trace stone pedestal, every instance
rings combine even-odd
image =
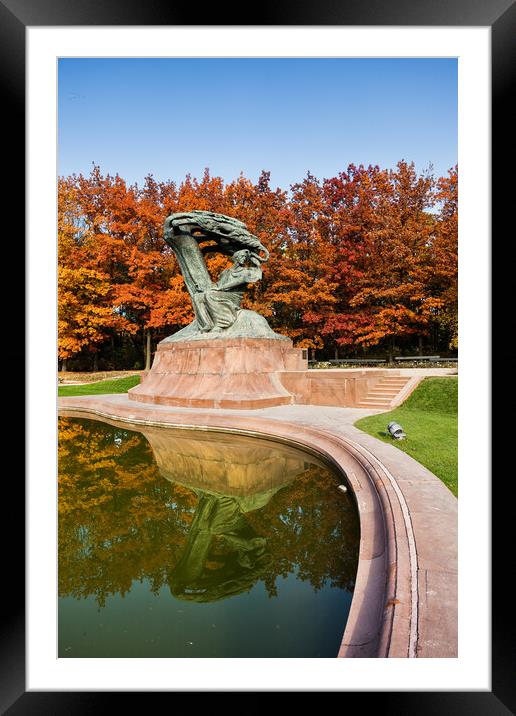
[[[128,396],[131,400],[171,406],[201,408],[230,408],[253,409],[295,403],[294,397],[283,385],[280,375],[285,372],[307,370],[307,359],[302,357],[303,351],[292,347],[291,339],[261,338],[222,338],[203,340],[186,340],[160,343],[151,369],[141,384],[130,390]]]

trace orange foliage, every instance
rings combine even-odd
[[[85,350],[94,352],[115,335],[136,335],[151,330],[155,341],[182,328],[192,320],[193,312],[176,259],[162,237],[163,220],[170,213],[195,209],[216,211],[241,219],[271,252],[270,261],[263,266],[263,280],[249,287],[243,305],[264,315],[273,329],[291,337],[299,347],[334,349],[339,345],[353,348],[385,344],[397,337],[424,337],[436,330],[444,331],[452,348],[457,346],[457,167],[436,182],[430,174],[417,175],[413,165],[403,161],[393,170],[350,165],[347,170],[321,182],[310,174],[286,191],[271,188],[269,173],[263,171],[256,184],[242,176],[227,184],[206,170],[201,180],[187,176],[179,186],[147,176],[143,187],[129,186],[120,176],[103,175],[95,165],[89,177],[78,175],[60,179],[58,197],[59,266],[59,357],[65,359]],[[228,259],[216,253],[207,257],[208,270],[215,279],[228,264]]]

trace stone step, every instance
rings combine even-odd
[[[380,398],[372,396],[370,397],[368,396],[367,398],[363,398],[358,402],[363,403],[374,403],[380,405],[390,405],[392,401],[391,398]]]
[[[380,381],[372,386],[371,389],[380,389],[399,390],[407,384],[407,381],[402,382],[384,382]]]
[[[402,385],[379,385],[375,386],[370,389],[372,391],[377,390],[384,391],[388,391],[392,393],[397,393],[404,388],[406,384]]]
[[[374,403],[357,403],[356,407],[360,409],[375,410],[379,410],[387,412],[389,411],[389,405],[386,406],[386,405]]]
[[[391,395],[369,393],[362,399],[369,399],[381,402],[390,404],[397,394]]]
[[[380,387],[376,386],[368,391],[368,395],[374,394],[385,395],[393,395],[391,396],[397,395],[399,391],[397,387],[391,388],[393,387]]]
[[[409,380],[409,378],[400,378],[402,379],[394,378],[380,378],[378,382],[379,384],[386,385],[405,385]]]
[[[361,398],[359,399],[366,399],[373,398],[385,401],[389,401],[398,394],[397,393],[393,395],[379,394],[376,393],[372,391],[370,391]]]
[[[395,393],[399,392],[400,389],[401,391],[401,387],[395,386],[384,386],[374,385],[376,386],[371,386],[368,391],[368,393],[378,391],[384,392],[386,391],[390,393]]]

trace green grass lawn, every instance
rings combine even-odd
[[[65,397],[102,394],[125,393],[131,388],[140,383],[140,375],[132,375],[132,376],[86,384],[82,384],[63,386],[58,386],[58,397]]]
[[[425,466],[441,479],[454,495],[458,495],[458,379],[454,377],[428,377],[423,380],[416,389],[402,405],[392,411],[360,419],[355,423],[356,427],[373,436],[394,445],[408,454]],[[407,435],[407,439],[400,441],[394,440],[387,431],[387,425],[391,420],[400,424]]]

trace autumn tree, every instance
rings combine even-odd
[[[413,164],[401,161],[395,170],[381,172],[377,167],[349,167],[347,175],[339,175],[340,185],[334,181],[327,184],[334,203],[336,198],[348,206],[348,212],[337,211],[336,222],[344,222],[345,232],[335,234],[341,241],[339,250],[341,260],[336,266],[340,276],[351,284],[351,288],[341,305],[347,310],[341,313],[338,320],[332,319],[327,329],[343,330],[342,342],[354,341],[356,345],[370,347],[386,342],[392,359],[395,338],[422,337],[429,334],[443,300],[433,289],[429,277],[432,272],[432,249],[434,218],[428,210],[433,204],[434,180],[429,172],[418,175]]]
[[[432,246],[433,258],[433,273],[431,277],[436,289],[440,291],[442,302],[439,318],[440,325],[444,330],[447,336],[449,349],[458,349],[458,167],[449,170],[447,177],[443,177],[438,180],[436,198],[440,204],[440,208],[435,226],[435,235]]]
[[[128,328],[127,320],[122,316],[118,315],[112,303],[110,305],[109,296],[113,300],[112,287],[104,273],[82,267],[76,268],[58,267],[59,292],[58,309],[58,356],[63,361],[61,370],[66,370],[66,360],[85,349],[96,357],[98,349],[108,338],[113,330],[121,331]],[[98,369],[95,361],[94,370]]]
[[[339,347],[354,350],[357,345],[357,336],[369,325],[369,316],[363,306],[353,304],[352,300],[366,282],[374,247],[368,244],[368,238],[383,226],[382,208],[392,192],[389,172],[371,164],[367,167],[350,164],[346,170],[335,177],[325,180],[323,184],[324,196],[328,218],[328,242],[331,247],[332,259],[329,264],[328,275],[335,285],[336,302],[333,310],[325,319],[322,331],[325,343],[331,343],[336,352]]]
[[[329,270],[332,260],[332,252],[327,235],[328,226],[322,189],[318,180],[309,173],[303,181],[292,186],[289,206],[284,218],[285,224],[282,243],[278,246],[274,259],[274,281],[269,289],[268,298],[272,302],[278,330],[291,337],[297,346],[315,349],[324,347],[321,333],[324,317],[330,313],[335,302],[334,290],[336,286],[329,277]]]
[[[127,321],[118,313],[114,304],[115,298],[110,276],[106,271],[104,266],[95,265],[91,260],[89,248],[92,238],[92,227],[86,220],[79,201],[74,178],[66,180],[60,180],[58,190],[58,356],[62,361],[62,370],[66,370],[66,360],[85,350],[94,355],[94,368],[98,350],[113,332],[127,330],[128,326]]]
[[[270,252],[270,260],[262,266],[264,279],[252,285],[244,296],[243,307],[256,311],[267,318],[273,328],[278,328],[281,320],[275,305],[274,289],[276,281],[281,274],[284,250],[288,239],[287,229],[288,225],[288,203],[287,192],[278,188],[272,189],[270,185],[270,172],[262,172],[256,184],[242,176],[225,186],[225,213],[245,222],[251,233],[255,235]]]
[[[162,236],[162,227],[166,212],[165,200],[170,198],[170,187],[162,187],[150,176],[146,177],[144,185],[140,190],[136,185],[128,187],[121,177],[102,176],[99,167],[94,166],[88,178],[82,175],[71,177],[63,190],[71,191],[75,200],[75,214],[79,216],[83,231],[79,261],[82,266],[104,277],[111,288],[104,296],[103,319],[110,311],[113,317],[113,328],[122,329],[131,336],[141,335],[148,368],[150,366],[150,341],[152,328],[161,328],[168,316],[164,318],[156,305],[156,298],[168,290],[177,270],[171,253],[165,246]],[[69,242],[66,232],[59,236],[65,252]],[[103,302],[97,300],[97,308]]]
[[[116,227],[122,231],[126,248],[124,260],[124,273],[116,288],[116,304],[131,323],[136,331],[141,333],[144,338],[145,370],[151,369],[151,348],[152,330],[162,328],[168,324],[170,316],[164,315],[157,304],[157,298],[168,292],[175,273],[174,260],[163,239],[163,224],[166,213],[158,183],[149,175],[145,180],[143,188],[132,187],[120,195],[115,195],[111,210],[126,220]]]

